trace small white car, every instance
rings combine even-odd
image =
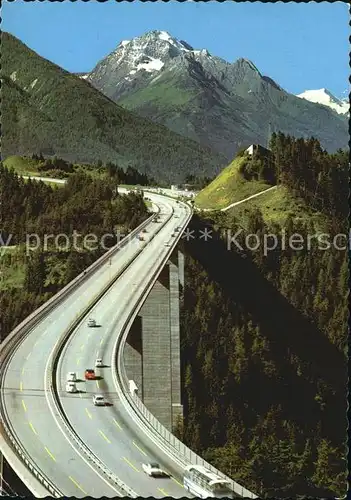
[[[71,381],[68,381],[66,384],[66,392],[69,393],[77,393],[78,391],[77,387],[75,382]]]
[[[67,377],[67,382],[76,382],[77,380],[76,372],[68,372]]]
[[[91,318],[89,318],[87,323],[88,327],[94,327],[96,326],[96,322],[95,319]]]
[[[105,401],[104,396],[100,395],[94,395],[93,398],[93,402],[95,406],[105,406]]]
[[[169,247],[170,245],[170,244],[168,241],[164,243],[164,246]]]
[[[159,477],[168,476],[168,474],[160,468],[159,464],[155,462],[146,464],[142,464],[143,471],[151,477]]]
[[[97,358],[95,362],[95,367],[103,367],[103,360],[101,358]]]

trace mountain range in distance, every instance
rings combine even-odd
[[[192,139],[231,159],[239,148],[255,143],[266,145],[270,134],[278,131],[300,137],[315,136],[329,152],[348,145],[348,102],[342,102],[325,90],[306,92],[298,96],[288,93],[271,78],[263,75],[251,61],[241,58],[232,63],[210,54],[207,49],[196,50],[186,42],[175,38],[165,31],[154,30],[134,39],[121,41],[113,52],[99,62],[91,72],[80,76],[116,103],[164,125],[176,132]]]
[[[14,154],[42,153],[48,156],[56,155],[72,162],[90,163],[111,161],[125,168],[130,165],[160,181],[181,182],[187,174],[214,176],[232,159],[238,149],[254,143],[265,145],[271,133],[279,131],[296,136],[309,137],[314,135],[329,152],[348,146],[348,116],[321,104],[288,93],[269,77],[263,76],[252,62],[242,58],[231,64],[211,54],[206,50],[194,50],[187,42],[178,40],[163,31],[153,31],[129,41],[123,41],[88,74],[72,74],[40,56],[11,34],[2,32],[2,158]]]
[[[1,155],[3,159],[11,155],[30,155],[34,153],[41,153],[47,156],[57,156],[73,162],[82,163],[113,162],[124,169],[132,165],[142,173],[161,181],[172,182],[182,182],[186,174],[192,173],[199,176],[212,175],[217,174],[226,163],[226,158],[192,140],[175,133],[164,126],[142,117],[116,104],[88,83],[40,56],[11,34],[2,32],[2,59],[1,63],[2,93],[2,143]]]
[[[349,106],[350,108],[349,98],[339,99],[332,94],[329,90],[324,88],[316,90],[308,90],[296,96],[303,98],[311,102],[322,104],[329,107],[334,110],[339,114],[343,115],[347,115],[349,112]]]

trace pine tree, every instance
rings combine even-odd
[[[37,251],[33,256],[29,257],[26,268],[25,279],[24,284],[25,288],[28,292],[32,292],[39,295],[43,292],[46,276],[46,268],[43,251]]]

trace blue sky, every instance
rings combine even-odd
[[[4,1],[2,9],[2,29],[11,32],[39,54],[70,71],[90,71],[98,61],[114,49],[121,40],[133,38],[153,29],[165,30],[175,37],[185,40],[197,49],[206,48],[213,54],[232,62],[240,57],[251,59],[262,73],[271,77],[289,92],[300,93],[308,89],[327,88],[338,97],[343,96],[348,86],[349,69],[348,60],[348,6],[343,2],[329,3],[249,3],[220,2],[197,3],[193,2],[179,3],[173,0],[169,2],[143,3],[138,1],[117,3],[112,0],[101,4],[93,0],[86,3],[82,1],[57,3],[47,2],[34,2],[26,3],[22,0]]]

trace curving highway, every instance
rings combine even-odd
[[[127,484],[131,486],[138,496],[162,497],[166,496],[179,497],[187,496],[182,484],[182,470],[176,466],[144,435],[130,418],[116,395],[112,374],[113,352],[116,337],[121,335],[132,305],[139,303],[145,284],[157,265],[169,250],[164,244],[170,239],[169,235],[187,214],[183,209],[177,207],[174,212],[179,218],[172,218],[147,246],[145,242],[145,249],[115,283],[89,314],[95,318],[99,327],[89,329],[85,318],[72,334],[61,357],[57,375],[61,401],[69,421],[92,451],[103,460],[105,464]],[[76,371],[80,379],[84,379],[84,369],[94,367],[96,358],[102,358],[107,367],[96,369],[96,374],[102,379],[95,381],[83,381],[78,384],[81,391],[79,395],[65,394],[66,375],[70,371]],[[171,473],[170,479],[157,479],[148,477],[142,470],[141,464],[150,461],[160,462],[162,468]],[[94,407],[92,401],[93,394],[103,393],[111,406],[101,407]],[[146,237],[155,233],[151,224]]]
[[[157,195],[149,195],[161,209],[160,223],[150,222],[147,227],[148,235],[157,234],[150,243],[133,238],[132,242],[116,251],[111,260],[111,264],[100,267],[52,310],[19,344],[4,368],[1,395],[4,416],[13,434],[49,481],[56,485],[64,496],[76,496],[111,497],[124,496],[123,491],[91,463],[70,439],[49,403],[45,382],[47,362],[59,338],[70,326],[73,321],[84,313],[88,304],[105,285],[134,259],[103,298],[94,307],[93,313],[101,327],[87,330],[85,319],[74,331],[60,358],[57,372],[60,400],[68,419],[79,436],[104,464],[139,495],[159,497],[170,496],[181,497],[186,493],[181,484],[181,471],[133,424],[116,396],[111,373],[113,345],[131,306],[142,292],[146,278],[170,249],[164,245],[172,238],[171,234],[176,226],[184,224],[189,209]],[[92,367],[98,353],[109,366],[101,369],[102,379],[98,382],[84,382],[79,384],[82,391],[79,395],[68,395],[63,391],[67,371],[77,371],[81,377],[85,368]],[[162,480],[150,479],[141,472],[141,462],[151,460],[159,461],[165,469],[172,474],[172,478]],[[91,395],[102,391],[113,405],[104,407],[93,407]],[[179,218],[173,217],[167,222],[173,207],[177,210]]]

